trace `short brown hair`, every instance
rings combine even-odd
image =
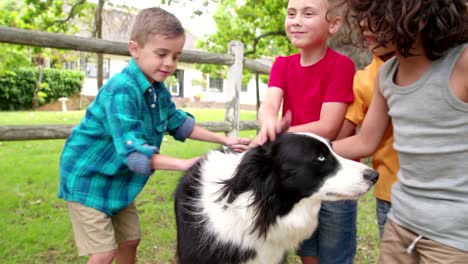
[[[171,13],[161,8],[157,7],[142,9],[137,15],[133,24],[130,36],[130,40],[134,41],[143,46],[147,41],[149,37],[159,34],[164,35],[170,38],[174,38],[184,34],[185,32],[183,27],[181,23],[177,17]]]

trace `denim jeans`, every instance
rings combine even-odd
[[[376,212],[379,230],[380,241],[381,240],[382,240],[384,230],[384,226],[387,221],[387,215],[391,208],[391,202],[390,202],[376,198]]]
[[[305,240],[297,252],[298,256],[318,256],[320,264],[352,264],[356,251],[356,229],[357,207],[357,201],[351,200],[345,201],[329,202],[322,202],[319,217],[319,224],[316,230],[309,239]]]

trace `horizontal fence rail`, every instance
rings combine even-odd
[[[128,42],[123,42],[111,41],[99,39],[74,36],[55,33],[36,31],[0,26],[0,42],[23,45],[73,50],[116,55],[130,56],[128,49]],[[230,65],[234,64],[234,56],[226,54],[219,54],[190,50],[184,50],[178,61],[189,63],[207,64]],[[269,74],[271,66],[249,59],[244,59],[244,66],[245,68],[257,73]]]
[[[68,137],[73,129],[76,125],[17,125],[13,126],[0,126],[0,141],[10,141],[33,140],[56,139],[64,139]],[[201,122],[196,124],[213,132],[227,132],[232,130],[232,125],[228,122]],[[240,130],[256,130],[258,127],[258,121],[240,121]]]

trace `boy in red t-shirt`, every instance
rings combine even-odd
[[[352,60],[328,47],[327,42],[330,36],[338,31],[343,23],[340,15],[341,5],[335,1],[321,0],[311,0],[305,1],[289,0],[285,27],[288,38],[300,51],[296,54],[277,58],[272,68],[265,99],[259,110],[260,132],[252,144],[261,144],[268,140],[275,140],[276,134],[281,131],[282,125],[278,119],[278,115],[282,104],[282,117],[290,110],[292,119],[288,132],[311,132],[332,140],[337,136],[345,117],[348,103],[353,102],[353,78],[355,70]],[[305,241],[298,252],[303,263],[318,263],[319,258],[321,264],[335,263],[340,264],[352,263],[356,250],[356,225],[357,201],[341,201],[339,202],[323,202],[319,216],[319,224],[318,228],[311,238]]]

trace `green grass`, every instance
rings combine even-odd
[[[21,263],[86,263],[86,258],[77,257],[71,226],[65,201],[56,198],[58,183],[58,161],[65,140],[39,140],[27,141],[0,142],[0,167],[2,172],[0,190],[2,197],[0,201],[0,250],[1,262],[6,264]],[[181,172],[159,172],[154,174],[136,201],[139,210],[142,229],[142,240],[138,253],[138,263],[172,263],[175,250],[175,227],[173,211],[173,192]],[[360,199],[358,219],[358,250],[355,263],[376,263],[378,252],[378,231],[375,218],[375,201],[371,193]],[[71,112],[0,112],[0,125],[51,124],[78,124],[84,111]],[[203,154],[218,145],[188,140],[184,144],[168,137],[163,141],[162,150],[164,154],[181,157],[191,157]],[[194,114],[198,122],[219,121],[224,120],[224,109],[185,109]],[[241,120],[255,120],[256,112],[242,111]],[[253,138],[256,131],[242,131],[240,136]],[[291,254],[287,263],[300,263],[297,257]]]

